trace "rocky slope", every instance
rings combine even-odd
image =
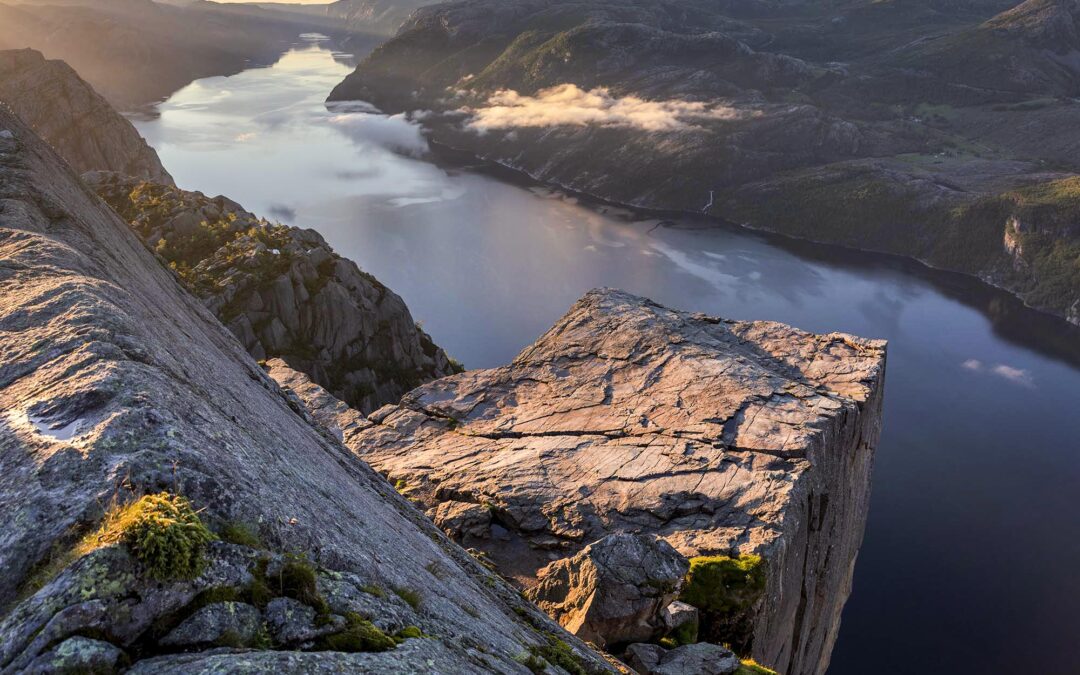
[[[369,412],[386,403],[394,402],[414,386],[460,370],[414,321],[402,298],[351,262],[337,255],[317,232],[267,223],[224,197],[209,198],[201,194],[106,172],[83,176],[98,193],[179,276],[180,280],[225,324],[257,360],[280,357],[359,410]]]
[[[33,48],[44,53],[47,58],[63,59],[118,109],[130,109],[158,101],[195,79],[236,73],[255,64],[272,62],[306,32],[320,31],[344,38],[351,34],[345,29],[335,32],[332,26],[302,15],[267,12],[251,6],[235,6],[212,2],[194,2],[183,6],[146,0],[46,0],[33,2],[0,2],[0,49]]]
[[[1011,10],[1008,2],[934,2],[815,4],[576,0],[460,0],[418,10],[395,37],[370,54],[330,95],[330,100],[364,99],[390,112],[428,110],[422,121],[436,139],[520,170],[538,179],[625,204],[658,209],[703,212],[755,227],[822,241],[913,256],[930,264],[976,275],[1015,292],[1030,305],[1073,319],[1080,296],[1080,260],[1071,254],[1080,242],[1062,229],[1023,251],[1021,264],[1004,240],[1014,192],[1077,175],[1079,52],[1075,0],[1030,0]],[[849,201],[857,202],[858,219],[848,215]]]
[[[812,335],[776,323],[731,321],[673,311],[617,291],[594,291],[583,298],[547,333],[504,368],[467,372],[430,383],[362,421],[278,362],[270,373],[302,398],[319,421],[341,434],[353,450],[385,475],[463,545],[481,549],[499,570],[529,588],[542,576],[546,589],[531,594],[544,606],[570,616],[564,626],[601,625],[572,611],[582,593],[558,587],[587,573],[540,568],[555,560],[567,570],[585,569],[574,558],[586,545],[619,533],[657,534],[684,556],[761,556],[750,568],[763,575],[759,594],[750,594],[734,614],[717,613],[702,627],[705,639],[728,642],[787,675],[825,672],[850,583],[867,511],[873,454],[880,430],[885,358],[885,343],[840,334]],[[655,579],[640,587],[678,589]],[[622,639],[640,639],[650,631],[621,633]]]
[[[369,33],[387,36],[393,35],[413,11],[425,5],[432,4],[429,0],[338,0],[325,4],[319,3],[307,5],[284,3],[257,3],[259,7],[278,11],[319,17],[325,19],[329,25],[339,30],[345,29],[355,34]]]
[[[523,663],[560,663],[579,672],[605,672],[609,665],[547,619],[434,528],[371,469],[331,437],[318,432],[257,366],[231,334],[158,263],[122,220],[102,203],[54,153],[9,112],[0,108],[0,326],[0,507],[7,516],[0,549],[0,667],[6,672],[107,672],[130,665],[131,672],[235,672],[242,670],[297,672],[528,672]]]
[[[172,184],[172,179],[161,163],[156,153],[144,140],[129,121],[120,115],[64,62],[45,59],[41,53],[30,49],[0,51],[0,102],[5,103],[42,138],[52,145],[63,158],[77,171],[113,171],[161,183]]]

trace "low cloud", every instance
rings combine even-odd
[[[563,84],[537,92],[535,96],[522,95],[512,90],[501,90],[490,96],[485,107],[467,110],[471,117],[467,127],[480,132],[491,130],[526,127],[576,126],[596,125],[605,126],[630,127],[652,132],[675,131],[686,128],[696,121],[741,119],[751,114],[728,106],[680,100],[651,101],[633,96],[614,97],[607,88],[596,88],[586,91],[572,84]]]
[[[969,359],[961,364],[962,368],[977,372],[983,372],[1000,377],[1016,384],[1028,387],[1034,387],[1035,383],[1032,375],[1029,371],[999,363],[994,365],[985,364],[976,359]]]
[[[374,144],[404,154],[420,158],[428,152],[429,146],[421,131],[420,126],[408,120],[406,116],[401,114],[389,116],[361,113],[339,114],[331,118],[331,122],[342,130],[356,142]]]

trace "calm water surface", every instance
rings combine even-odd
[[[498,179],[490,173],[431,159],[417,127],[403,119],[325,108],[321,101],[352,68],[321,44],[301,44],[272,67],[195,82],[159,106],[160,117],[136,122],[182,188],[229,196],[260,215],[320,231],[336,249],[397,291],[440,345],[471,368],[504,364],[548,327],[581,293],[598,286],[620,287],[678,308],[736,318],[780,320],[813,331],[843,331],[890,340],[885,431],[877,454],[872,511],[830,673],[1078,673],[1080,663],[1080,335],[1066,324],[1023,309],[1009,297],[966,279],[896,259],[785,241],[694,221],[665,224],[616,209],[583,205],[564,194]]]

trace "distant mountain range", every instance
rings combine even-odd
[[[1080,81],[1080,4],[1076,0],[972,1],[895,0],[815,3],[682,0],[461,0],[421,9],[331,94],[330,100],[365,99],[389,111],[427,110],[424,120],[436,139],[584,193],[635,206],[707,213],[756,227],[822,241],[896,253],[973,275],[1014,291],[1030,304],[1080,322]]]
[[[20,3],[0,2],[0,49],[35,48],[49,58],[65,60],[114,105],[125,110],[164,98],[197,78],[232,74],[256,64],[271,63],[306,31],[320,31],[343,40],[353,36],[357,49],[367,43],[340,22],[303,13],[264,10],[256,6],[198,1],[182,5],[158,3],[150,0],[36,0]]]

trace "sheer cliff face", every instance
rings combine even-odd
[[[537,569],[615,531],[658,534],[687,556],[741,553],[762,555],[767,565],[766,595],[754,611],[752,649],[755,659],[790,675],[824,673],[837,633],[865,523],[874,450],[880,432],[886,344],[840,334],[814,335],[769,322],[736,322],[673,311],[616,291],[594,291],[578,302],[553,328],[506,367],[460,374],[425,385],[361,421],[344,413],[331,400],[278,365],[272,375],[302,397],[318,419],[341,434],[351,448],[427,509],[435,521],[467,546],[484,550],[503,572],[530,586]]]
[[[452,373],[459,369],[415,322],[401,297],[334,251],[316,231],[269,224],[224,197],[209,198],[200,193],[132,179],[120,175],[96,173],[83,176],[157,254],[178,273],[185,286],[205,303],[257,360],[279,357],[364,413],[397,400],[414,386]]]
[[[78,172],[97,170],[114,171],[144,179],[171,184],[173,180],[162,165],[156,153],[144,140],[129,121],[120,115],[64,62],[45,59],[40,52],[29,49],[0,51],[0,101],[6,104],[47,142]]]
[[[308,423],[228,331],[158,263],[120,218],[100,201],[54,153],[8,111],[0,109],[0,398],[0,508],[6,517],[0,549],[0,668],[18,672],[89,654],[131,658],[136,672],[222,672],[242,667],[257,670],[423,672],[436,662],[444,672],[526,672],[515,658],[562,636],[587,670],[603,671],[606,665],[550,622],[424,520],[423,516],[343,446]],[[207,593],[245,587],[288,564],[287,551],[317,567],[306,601],[317,591],[324,620],[310,629],[326,633],[365,616],[388,631],[413,624],[431,639],[411,639],[380,653],[308,652],[310,642],[269,652],[169,647],[174,624],[206,606]],[[253,523],[266,549],[224,540],[211,544],[205,570],[195,579],[162,581],[149,578],[120,544],[101,547],[42,578],[41,572],[66,556],[78,536],[96,527],[105,504],[162,489],[187,496],[214,530],[230,522]],[[271,606],[243,610],[271,623]],[[224,604],[233,617],[240,603]]]

